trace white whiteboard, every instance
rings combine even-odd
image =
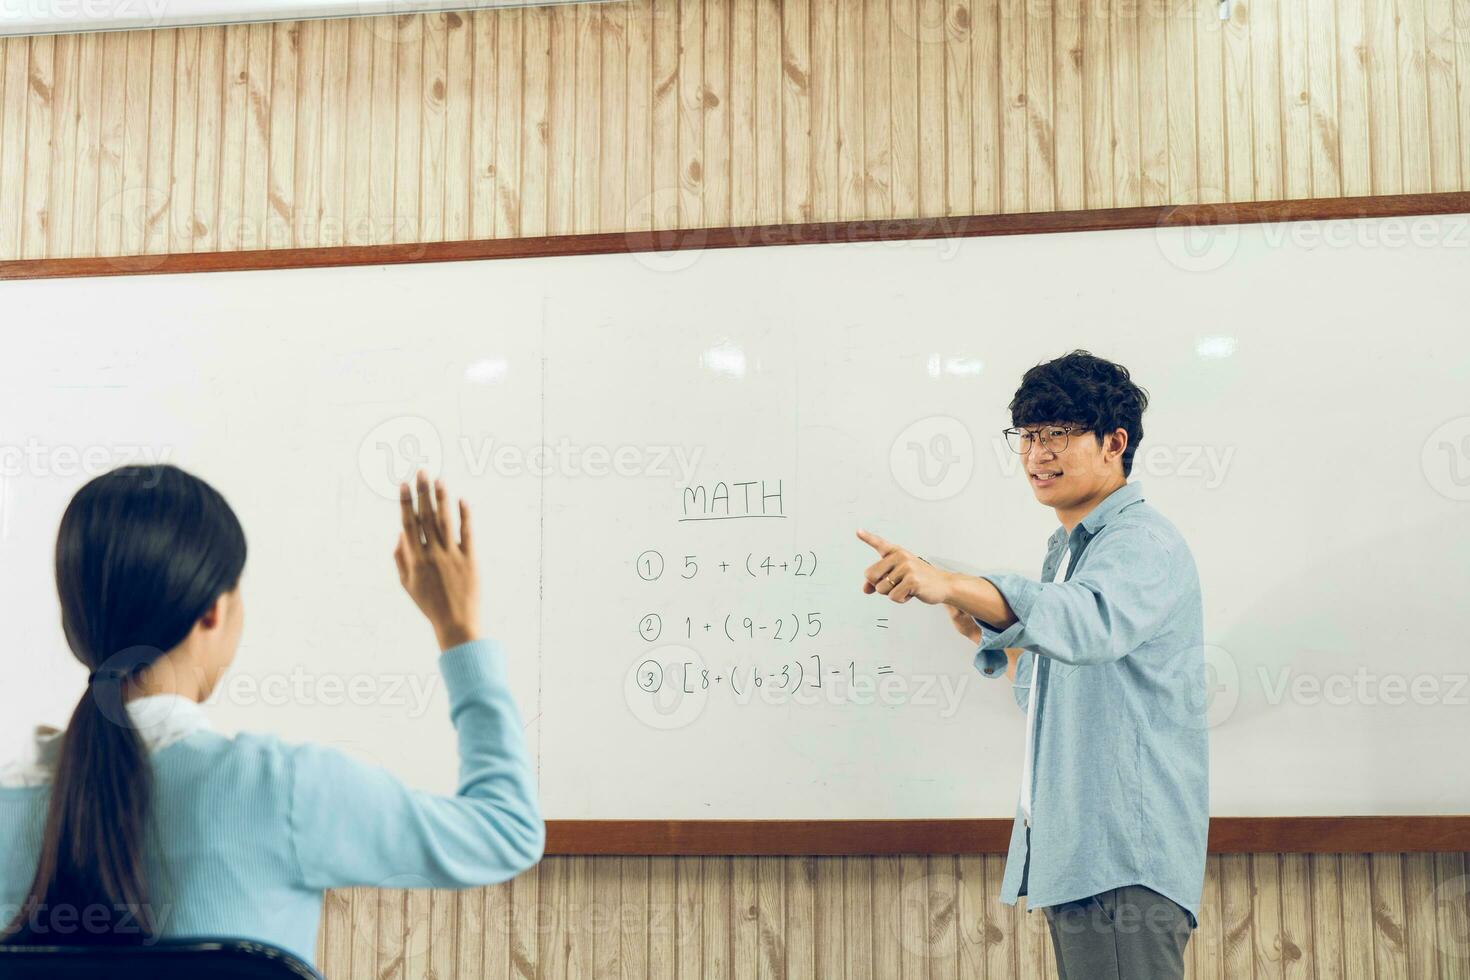
[[[506,644],[549,819],[1010,817],[1017,792],[1023,719],[1004,682],[982,679],[940,610],[860,594],[860,574],[871,558],[852,531],[866,526],[932,557],[1036,576],[1055,515],[1035,502],[998,434],[1022,371],[1076,346],[1125,362],[1153,397],[1132,478],[1189,540],[1201,573],[1212,679],[1211,790],[1215,815],[1470,813],[1470,786],[1452,760],[1470,738],[1465,649],[1470,617],[1470,336],[1464,328],[1468,220],[1454,217],[1232,227],[1201,243],[1186,229],[372,267],[0,283],[10,328],[0,374],[0,580],[8,629],[0,749],[13,755],[35,722],[64,723],[83,682],[60,634],[49,561],[58,517],[83,474],[146,448],[211,480],[239,510],[249,539],[245,635],[237,662],[209,709],[218,726],[338,743],[425,788],[450,791],[457,766],[430,634],[398,587],[390,555],[396,533],[392,483],[420,458],[477,507],[487,623]],[[666,695],[689,660],[725,679],[688,697],[657,699],[640,688],[639,664],[661,662]],[[744,519],[687,521],[683,488],[724,482]],[[784,670],[811,684],[819,656],[825,684],[777,697]]]

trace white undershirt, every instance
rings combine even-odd
[[[1028,696],[1026,732],[1020,795],[1020,806],[1024,821],[1028,827],[1031,814],[1033,771],[1033,754],[1039,666],[1038,655],[1033,652],[1033,667]],[[1064,549],[1057,567],[1057,572],[1053,580],[1059,580],[1065,573],[1069,549]]]
[[[213,730],[202,705],[178,694],[165,693],[134,698],[126,702],[127,714],[147,750],[153,752],[201,730]],[[31,755],[0,767],[0,788],[13,788],[44,785],[51,781],[62,743],[63,732],[48,726],[36,726]]]

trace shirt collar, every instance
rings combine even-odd
[[[200,704],[179,694],[165,693],[139,697],[127,702],[129,717],[149,751],[155,751],[201,730],[210,730],[211,726]]]
[[[1128,482],[1117,488],[1094,507],[1074,528],[1071,537],[1077,538],[1079,529],[1087,538],[1094,535],[1116,514],[1128,505],[1143,500],[1141,487],[1139,482]],[[1059,526],[1054,533],[1052,539],[1053,544],[1058,544],[1069,536],[1064,526]]]
[[[154,752],[199,731],[214,730],[201,705],[179,694],[164,693],[139,697],[125,703],[129,718],[149,752]],[[0,768],[0,787],[41,785],[51,780],[59,756],[64,732],[48,726],[37,726],[34,732],[33,758]]]

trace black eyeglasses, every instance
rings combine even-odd
[[[1077,426],[1045,426],[1030,429],[1020,428],[1010,428],[1002,431],[1012,451],[1022,455],[1029,453],[1034,443],[1039,439],[1042,448],[1046,451],[1059,454],[1066,449],[1069,443],[1070,434],[1074,432],[1090,431],[1087,427]]]

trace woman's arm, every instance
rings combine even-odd
[[[317,888],[369,885],[384,887],[468,887],[501,882],[533,866],[543,855],[545,832],[520,716],[509,691],[504,651],[495,641],[479,639],[477,574],[468,506],[460,500],[460,541],[454,541],[443,483],[436,481],[432,494],[426,477],[419,473],[417,509],[406,483],[400,493],[402,527],[394,555],[401,583],[432,626],[442,650],[438,665],[445,682],[459,745],[460,779],[454,797],[412,791],[383,769],[362,763],[339,751],[309,744],[293,749],[290,761],[290,831],[303,882]]]
[[[507,686],[504,650],[492,640],[476,640],[450,648],[439,659],[459,743],[460,775],[456,795],[444,796],[411,790],[384,769],[364,763],[336,749],[315,745],[298,746],[291,754],[290,824],[293,844],[304,885],[320,889],[351,886],[464,888],[502,882],[534,866],[542,856],[546,835],[521,719]]]

